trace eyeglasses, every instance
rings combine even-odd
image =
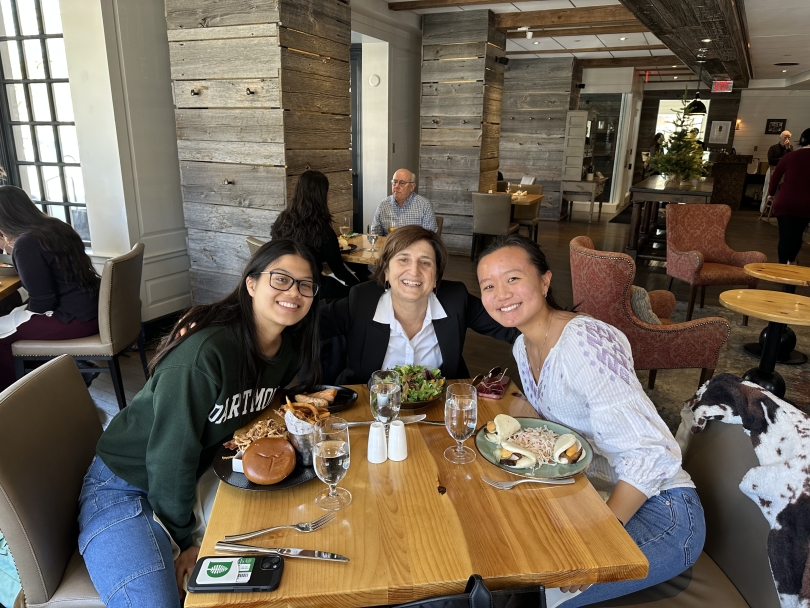
[[[392,180],[391,182],[392,186],[396,186],[398,184],[401,186],[405,186],[409,184],[413,184],[415,182],[400,180]]]
[[[297,284],[298,291],[301,296],[310,298],[315,296],[319,290],[319,285],[309,280],[296,280],[286,274],[275,271],[266,271],[258,273],[270,275],[270,286],[279,291],[288,291],[292,288],[293,284]]]

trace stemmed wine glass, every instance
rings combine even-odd
[[[316,475],[329,487],[316,495],[315,505],[325,510],[339,510],[344,508],[352,502],[352,495],[347,489],[335,487],[345,476],[350,464],[350,450],[348,425],[345,419],[331,416],[317,422],[314,429],[315,439],[315,444],[313,448],[313,465]]]
[[[342,224],[339,228],[341,235],[345,237],[350,231],[350,219],[347,215],[343,219]]]
[[[399,373],[393,370],[381,370],[373,373],[369,382],[370,404],[372,414],[375,419],[387,426],[399,415],[401,404],[401,382]]]
[[[452,384],[447,387],[445,406],[445,425],[450,436],[456,441],[457,445],[444,450],[444,456],[449,462],[457,464],[466,464],[474,461],[476,457],[475,452],[470,448],[463,446],[463,442],[475,433],[477,422],[477,391],[475,387],[469,384]]]

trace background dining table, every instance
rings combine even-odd
[[[356,245],[357,249],[353,251],[341,254],[343,261],[347,262],[365,264],[376,264],[386,240],[385,236],[379,236],[374,247],[375,251],[370,251],[371,245],[368,240],[368,235],[364,234],[347,239],[350,245]]]
[[[287,530],[245,542],[266,547],[293,547],[322,550],[349,556],[349,564],[287,558],[280,586],[274,593],[193,593],[185,600],[188,607],[236,606],[353,607],[390,605],[462,591],[470,574],[479,573],[493,589],[543,584],[552,587],[645,578],[649,563],[584,475],[575,475],[575,484],[556,486],[526,483],[506,492],[482,483],[482,474],[496,480],[518,479],[478,455],[473,463],[458,466],[445,460],[442,452],[454,443],[444,427],[418,423],[406,425],[408,456],[404,461],[370,464],[367,459],[368,427],[351,428],[351,464],[340,486],[352,492],[353,502],[325,527],[309,535]],[[316,480],[282,491],[251,492],[220,483],[199,557],[215,555],[213,546],[225,536],[264,528],[274,525],[311,521],[324,513],[312,501],[325,484]],[[512,383],[502,400],[478,400],[478,427],[500,413],[537,418],[535,411]],[[336,414],[350,421],[371,420],[367,386],[354,385],[359,399],[348,409]],[[428,420],[443,420],[443,398],[424,409]],[[262,416],[272,416],[273,405]]]
[[[1,300],[14,293],[21,287],[21,279],[16,275],[6,275],[4,276],[0,276],[0,300]]]

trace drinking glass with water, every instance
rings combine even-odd
[[[476,457],[475,452],[470,448],[463,446],[463,442],[474,434],[477,424],[477,391],[475,387],[469,384],[452,384],[447,387],[445,406],[445,426],[451,437],[456,441],[457,445],[446,449],[443,456],[449,461],[456,464],[466,464],[474,461]]]
[[[316,474],[320,480],[327,484],[328,488],[319,493],[315,500],[315,505],[325,510],[341,510],[350,504],[352,499],[351,493],[345,489],[336,486],[345,476],[350,464],[350,449],[348,424],[344,419],[332,416],[317,422],[314,429],[315,439],[315,444],[313,448],[313,466]]]
[[[373,373],[369,382],[370,404],[372,416],[378,421],[387,425],[398,417],[401,405],[401,382],[400,375],[394,370],[381,370]]]

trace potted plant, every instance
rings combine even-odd
[[[668,185],[677,186],[683,181],[692,181],[706,174],[703,159],[703,148],[695,136],[689,133],[692,123],[691,118],[685,115],[686,102],[684,99],[684,108],[676,112],[675,131],[671,134],[661,152],[650,158],[649,165],[650,169],[666,175]]]

